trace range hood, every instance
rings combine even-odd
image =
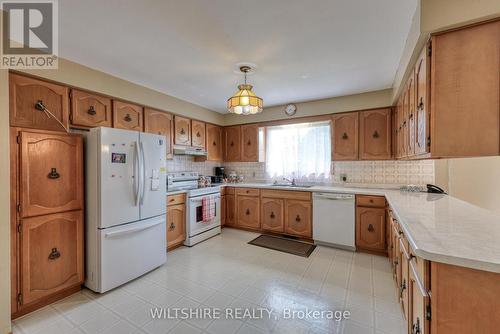
[[[204,148],[189,146],[174,145],[173,147],[173,151],[174,155],[181,155],[200,156],[207,156],[207,152]]]

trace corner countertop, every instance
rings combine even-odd
[[[385,196],[396,218],[400,224],[415,254],[427,260],[471,268],[493,272],[500,273],[500,215],[494,213],[448,195],[405,192],[393,189],[340,186],[315,186],[306,188],[296,187],[282,187],[259,183],[238,183],[224,185],[232,187],[266,188],[268,189],[317,192],[333,192]]]

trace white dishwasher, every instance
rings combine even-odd
[[[323,193],[313,193],[313,238],[316,243],[351,250],[355,250],[355,197],[353,194],[335,193]]]

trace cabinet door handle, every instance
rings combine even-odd
[[[91,115],[96,115],[96,111],[93,105],[92,106],[91,105],[87,111],[88,114]]]
[[[232,140],[230,144],[231,147],[234,146],[234,142]]]
[[[379,134],[377,130],[375,130],[375,131],[372,136],[374,137],[372,138],[379,138]]]
[[[344,140],[347,140],[348,138],[348,137],[347,133],[344,132],[342,136],[343,141]]]
[[[409,119],[413,119],[413,114],[412,112],[409,116]]]
[[[52,248],[51,252],[48,257],[49,260],[54,260],[60,257],[61,256],[60,252],[56,249],[58,248]]]
[[[212,145],[213,143],[213,146],[216,146],[217,145],[215,141],[213,141]]]
[[[374,230],[374,228],[372,224],[369,224],[368,226],[368,230],[369,232],[373,232]]]
[[[180,133],[182,135],[186,134],[185,133],[185,132],[184,128],[181,128]]]
[[[420,321],[418,317],[417,317],[416,321],[417,322],[412,325],[412,332],[410,333],[415,334],[421,334],[420,323]]]
[[[249,146],[251,145],[251,141],[249,140],[247,143],[248,147]]]
[[[296,222],[300,222],[301,220],[300,216],[298,214],[295,219]]]
[[[424,109],[424,106],[423,97],[420,97],[419,103],[417,107],[419,110]]]
[[[132,120],[131,116],[129,115],[131,114],[126,114],[124,118],[124,121],[129,122],[133,121]]]
[[[271,212],[270,218],[273,219],[275,218],[275,216],[274,212]]]
[[[200,132],[197,132],[196,136],[199,138],[200,136],[201,138],[201,136]]]
[[[175,229],[175,227],[176,227],[174,223],[172,222],[169,227],[169,228],[171,231]]]
[[[246,215],[250,215],[250,210],[247,208],[245,213]]]
[[[402,299],[403,298],[403,294],[406,289],[406,281],[404,278],[402,284],[401,282],[400,291],[400,299]]]
[[[46,110],[46,106],[44,104],[42,100],[38,100],[35,104],[35,106],[34,104],[35,109],[42,111],[45,111]]]
[[[51,168],[51,172],[48,174],[48,178],[51,179],[57,179],[61,176],[60,175],[57,171],[56,168]]]

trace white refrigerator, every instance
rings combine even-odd
[[[166,262],[166,183],[165,150],[166,140],[165,136],[118,129],[101,127],[91,129],[85,137],[86,163],[86,274],[85,285],[91,290],[102,293],[121,285],[148,272]]]

